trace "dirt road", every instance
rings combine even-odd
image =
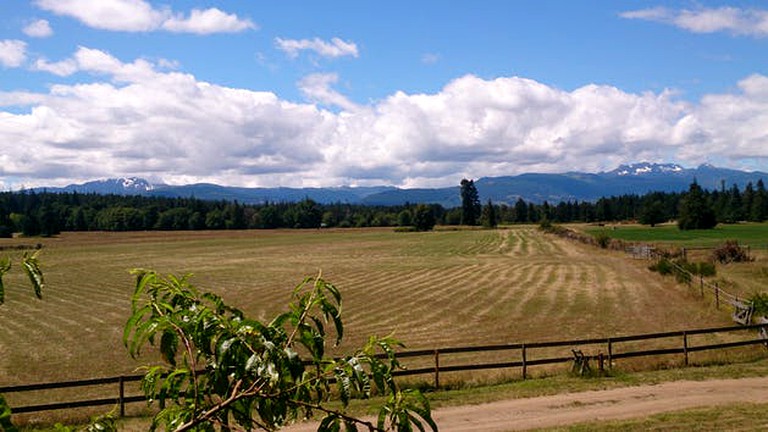
[[[676,381],[655,385],[554,395],[550,396],[500,401],[481,405],[450,407],[435,410],[433,414],[441,432],[462,431],[501,432],[560,426],[597,420],[614,420],[643,417],[658,413],[741,402],[768,402],[768,377],[755,378],[699,381]],[[291,432],[316,431],[316,425],[306,424],[284,429]]]

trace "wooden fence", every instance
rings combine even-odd
[[[712,344],[694,344],[689,340],[691,336],[768,329],[768,324],[711,328],[625,336],[561,341],[507,344],[467,347],[443,348],[401,352],[396,355],[400,360],[421,358],[430,366],[398,371],[396,375],[403,376],[426,375],[431,376],[435,387],[440,387],[440,373],[497,369],[519,368],[523,379],[528,378],[530,367],[570,362],[574,361],[574,350],[589,347],[592,351],[585,354],[588,359],[607,363],[610,367],[619,359],[653,356],[680,355],[684,365],[688,366],[690,353],[708,350],[717,350],[754,345],[768,346],[768,341],[752,332],[748,332],[749,337],[742,340]],[[112,395],[96,399],[18,406],[13,407],[13,413],[18,414],[54,410],[110,405],[119,407],[120,416],[124,416],[126,404],[146,401],[143,395],[126,395],[126,383],[141,381],[142,375],[124,376],[63,382],[0,387],[0,394],[7,394],[84,387],[113,386],[112,390],[106,390]],[[442,362],[457,354],[476,354],[489,352],[506,352],[507,361],[496,362],[441,365]],[[622,346],[628,342],[646,341],[670,338],[672,347],[640,350],[622,350]],[[535,352],[559,347],[568,347],[561,354],[553,357],[538,357]]]

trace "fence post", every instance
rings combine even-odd
[[[684,361],[684,365],[687,366],[689,365],[688,348],[687,332],[683,331],[683,345]]]
[[[440,366],[439,357],[439,349],[435,349],[434,352],[435,369],[434,370],[434,385],[435,389],[439,389],[440,385],[439,374],[439,364]]]
[[[118,399],[119,406],[120,418],[125,417],[125,401],[124,403],[125,395],[124,382],[124,378],[121,374],[118,379],[119,389],[119,401]]]
[[[521,350],[522,358],[522,378],[525,380],[527,377],[527,364],[526,345],[522,344]]]
[[[700,293],[702,298],[704,298],[704,284],[703,275],[700,275]]]
[[[608,361],[609,369],[612,369],[612,363],[613,365],[612,356],[612,343],[611,338],[607,338],[607,343]]]
[[[719,297],[719,286],[716,282],[715,284],[715,293],[716,309],[719,309],[720,304]]]

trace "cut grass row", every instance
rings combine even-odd
[[[160,233],[64,233],[60,237],[42,240],[45,246],[41,257],[48,284],[44,301],[35,300],[16,271],[8,281],[7,304],[0,309],[0,384],[10,385],[130,374],[137,366],[152,361],[152,356],[136,361],[129,358],[121,343],[122,329],[128,314],[133,281],[127,270],[137,267],[151,268],[163,273],[195,273],[194,284],[221,294],[225,300],[257,318],[269,319],[288,304],[292,287],[305,276],[323,272],[324,277],[339,286],[343,294],[347,341],[341,351],[360,344],[368,335],[393,333],[411,349],[482,345],[611,336],[678,330],[731,324],[728,314],[705,305],[689,289],[647,271],[645,263],[629,260],[622,255],[544,235],[531,226],[500,230],[467,230],[420,233],[395,233],[390,230],[338,230]],[[10,245],[23,239],[2,240]],[[479,378],[458,376],[457,381]]]

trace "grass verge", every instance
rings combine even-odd
[[[624,431],[628,432],[637,431],[681,431],[685,430],[702,432],[739,431],[760,431],[768,429],[768,403],[743,403],[716,407],[686,410],[654,415],[641,419],[617,421],[593,422],[554,428],[535,429],[539,432],[551,432],[560,431],[579,432]]]

